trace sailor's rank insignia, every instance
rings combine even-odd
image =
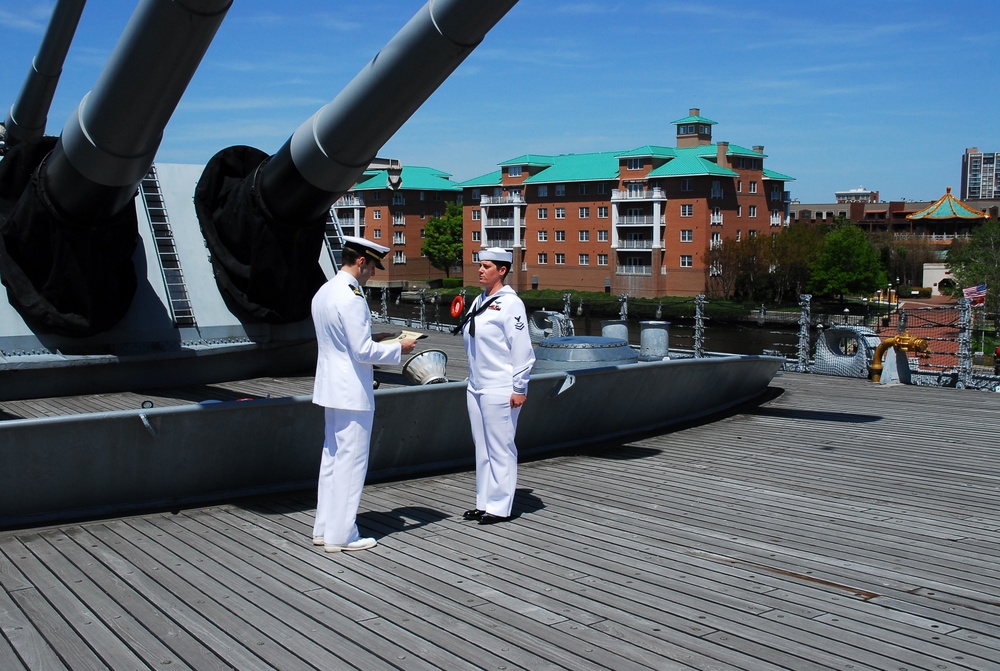
[[[521,316],[515,316],[515,328],[520,331],[524,329],[525,325],[521,320]]]
[[[363,292],[360,290],[358,286],[351,284],[353,285],[350,285],[352,291],[355,295],[363,298],[364,296]]]

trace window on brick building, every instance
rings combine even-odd
[[[547,219],[548,213],[548,208],[545,208],[542,207],[538,208],[538,214],[537,212],[538,219],[542,220]]]
[[[565,230],[555,230],[555,241],[562,242],[566,240]]]
[[[555,256],[555,264],[558,265],[565,265],[565,254],[563,253],[556,253]]]
[[[680,232],[680,242],[693,242],[693,229],[682,229]]]
[[[588,242],[590,239],[590,232],[587,230],[581,230],[577,233],[579,233],[579,242]]]
[[[680,267],[684,268],[688,268],[693,267],[693,255],[680,255]]]
[[[583,253],[578,255],[578,261],[580,266],[586,266],[590,264],[590,258],[589,254]]]
[[[589,218],[590,214],[590,208],[585,206],[580,206],[578,215],[580,219],[584,219]]]
[[[680,217],[693,217],[693,204],[681,204],[680,207]]]

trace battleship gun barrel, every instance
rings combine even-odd
[[[491,28],[516,4],[517,0],[492,0],[488,2],[461,0],[430,0],[334,99],[300,126],[263,169],[260,182],[261,196],[267,210],[279,221],[309,220],[324,214],[338,197],[351,188],[383,145],[479,44]]]
[[[65,59],[85,4],[85,0],[60,0],[55,8],[37,55],[34,59],[20,94],[10,109],[5,122],[6,132],[5,139],[9,146],[21,142],[35,143],[43,137],[49,110]]]
[[[217,283],[230,304],[251,318],[273,323],[288,323],[308,318],[311,298],[326,278],[318,262],[331,205],[357,182],[383,145],[459,65],[518,0],[430,0],[332,101],[301,125],[273,157],[247,146],[230,147],[216,154],[203,171],[195,195],[196,212],[211,256]],[[387,168],[389,188],[398,187],[398,175],[390,164]]]
[[[74,219],[89,210],[91,219],[117,212],[132,200],[135,189],[152,164],[164,129],[233,0],[143,0],[137,8],[94,87],[85,97],[64,128],[60,141],[46,165],[46,187],[49,197],[60,213]]]
[[[132,258],[139,238],[134,200],[137,187],[149,169],[167,123],[233,0],[141,0],[97,81],[66,124],[60,137],[14,145],[0,165],[0,279],[7,288],[8,300],[35,329],[78,337],[94,335],[115,326],[128,311],[138,286]]]

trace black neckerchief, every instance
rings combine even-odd
[[[452,329],[452,334],[456,335],[461,332],[465,325],[469,323],[469,336],[475,338],[475,323],[474,318],[486,310],[491,303],[500,297],[499,293],[490,297],[486,300],[476,309],[470,308],[465,314],[457,326]]]

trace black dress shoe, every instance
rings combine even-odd
[[[512,518],[501,516],[495,515],[488,513],[484,513],[479,519],[479,525],[485,525],[506,522]]]
[[[477,520],[481,518],[486,514],[484,510],[477,509],[474,509],[463,512],[463,518],[466,520]]]

